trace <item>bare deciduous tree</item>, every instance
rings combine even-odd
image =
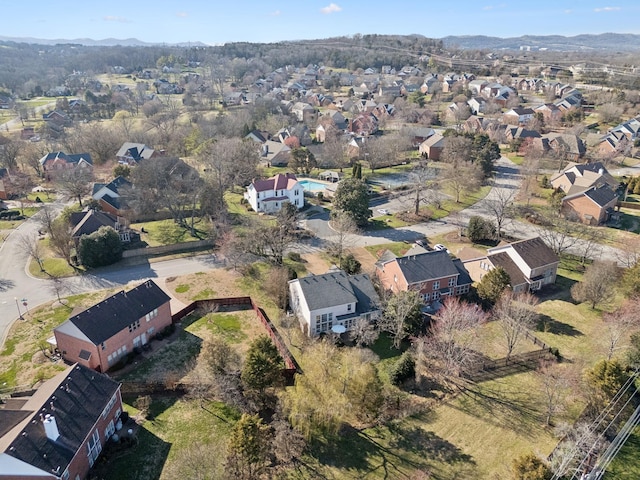
[[[416,370],[420,376],[436,375],[441,381],[455,383],[457,378],[472,365],[475,354],[478,328],[486,321],[486,315],[478,305],[467,303],[456,297],[449,297],[433,319],[429,337],[421,339],[417,347],[417,355]]]
[[[91,168],[77,167],[65,170],[64,170],[56,174],[54,180],[61,192],[70,198],[76,199],[82,208],[82,198],[88,194],[90,190],[90,183],[93,178],[93,173]]]
[[[351,216],[343,212],[338,212],[331,220],[330,224],[334,234],[332,234],[330,252],[338,258],[338,264],[341,269],[345,250],[351,246],[354,237],[352,236],[358,233],[358,226]]]
[[[357,347],[368,345],[370,345],[376,341],[379,335],[379,331],[373,323],[363,318],[359,318],[349,332],[349,338],[353,340]]]
[[[481,186],[483,175],[481,168],[478,165],[469,163],[461,163],[456,165],[452,164],[443,169],[442,178],[450,187],[454,191],[456,204],[460,202],[460,197],[463,192],[471,192],[475,191]]]
[[[548,215],[545,219],[546,227],[536,229],[538,235],[558,256],[575,246],[580,241],[576,235],[577,224],[567,219],[563,218],[558,215]]]
[[[420,315],[420,309],[422,301],[418,292],[410,290],[406,291],[399,291],[391,295],[388,299],[385,306],[383,316],[378,322],[380,329],[387,332],[391,335],[394,348],[399,348],[402,341],[412,329],[412,324],[416,321],[415,317]]]
[[[514,293],[511,289],[507,289],[501,296],[492,313],[499,323],[504,336],[506,351],[506,357],[509,358],[515,348],[526,334],[526,332],[534,326],[538,316],[535,310],[538,300],[535,296],[529,293]]]
[[[500,187],[492,189],[489,197],[484,202],[487,209],[495,220],[496,226],[496,232],[498,239],[502,238],[502,229],[506,221],[512,217],[514,212],[514,203],[517,191],[516,189]]]
[[[611,360],[615,353],[621,348],[620,344],[632,334],[640,330],[640,298],[635,297],[628,300],[620,307],[612,312],[608,312],[603,315],[603,320],[606,326],[606,337],[605,335],[607,354],[607,360]]]
[[[544,400],[545,418],[547,426],[551,425],[553,416],[561,412],[564,406],[564,399],[567,395],[574,380],[566,367],[564,368],[553,361],[547,360],[541,362],[536,372],[542,387],[541,391]]]
[[[45,272],[44,265],[44,250],[41,243],[40,243],[37,234],[30,235],[32,236],[23,235],[20,239],[20,245],[23,251],[37,262],[41,272]]]
[[[573,299],[579,302],[589,302],[593,310],[598,305],[611,300],[615,291],[615,284],[620,276],[620,270],[615,262],[603,261],[598,260],[591,264],[586,270],[582,280],[571,287],[571,294]]]

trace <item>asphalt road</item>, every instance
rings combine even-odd
[[[53,281],[33,278],[26,271],[28,256],[20,244],[24,236],[36,235],[40,226],[37,214],[21,225],[8,236],[0,248],[0,350],[11,324],[19,318],[19,311],[24,315],[26,311],[44,303],[54,300],[57,296]],[[118,286],[123,286],[131,282],[137,282],[148,279],[160,279],[203,271],[221,265],[210,255],[200,255],[192,257],[183,258],[131,266],[107,267],[74,277],[62,279],[59,287],[63,296]],[[23,299],[27,302],[27,308],[23,304]]]

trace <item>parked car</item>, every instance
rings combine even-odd
[[[385,209],[379,209],[377,210],[380,214],[384,215],[388,215],[390,214],[389,210]]]
[[[435,244],[433,247],[434,250],[447,250],[447,249],[444,245],[440,244]]]
[[[423,248],[428,248],[427,245],[426,241],[422,240],[417,240],[416,239],[415,244]]]

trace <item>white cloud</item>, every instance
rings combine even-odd
[[[566,14],[570,14],[573,13],[573,10],[569,9],[568,9],[564,10],[565,15]]]
[[[596,8],[595,7],[594,12],[606,12],[617,11],[621,10],[621,7],[614,7],[608,6],[606,7]]]
[[[188,13],[186,12],[180,12],[176,13],[176,16],[179,17],[183,18],[188,17]]]
[[[320,9],[321,13],[325,14],[329,14],[341,11],[342,9],[340,6],[334,3],[332,3],[327,6]]]
[[[102,18],[104,19],[102,20],[110,22],[131,23],[129,22],[131,21],[124,17],[118,16],[106,16]]]
[[[280,10],[276,10],[272,12],[268,15],[273,16],[280,16],[282,12]]]
[[[483,9],[484,10],[486,11],[493,10],[495,7],[491,5],[487,5],[489,6],[484,6]]]

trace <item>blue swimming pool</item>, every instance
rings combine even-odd
[[[306,180],[301,180],[298,182],[303,188],[303,189],[307,191],[314,192],[324,191],[326,187],[326,185],[322,183],[316,182],[312,180],[308,180],[304,179]]]

